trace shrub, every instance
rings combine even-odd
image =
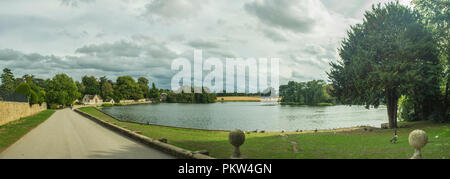
[[[39,104],[39,97],[37,93],[31,90],[30,93],[30,104]]]
[[[58,109],[59,107],[60,106],[54,103],[53,103],[49,105],[50,109]]]
[[[416,121],[417,119],[415,114],[414,105],[414,101],[406,96],[402,96],[399,100],[399,104],[398,115],[400,121]]]
[[[30,86],[26,83],[20,83],[17,87],[15,91],[17,93],[24,94],[22,95],[27,95],[27,96],[29,95],[31,90]]]

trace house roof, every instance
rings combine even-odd
[[[91,100],[95,98],[95,96],[97,96],[101,101],[102,98],[100,96],[96,95],[91,95],[87,94],[83,97],[86,98],[86,97]]]

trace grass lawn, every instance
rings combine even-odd
[[[50,117],[55,111],[53,110],[45,110],[35,115],[19,119],[0,126],[0,152],[18,140],[27,133]]]
[[[450,159],[450,124],[436,124],[428,122],[403,123],[398,124],[404,128],[398,128],[399,141],[395,144],[388,143],[393,135],[394,131],[390,129],[376,129],[372,131],[365,131],[362,129],[344,132],[319,132],[287,133],[286,137],[274,132],[266,133],[256,133],[246,134],[246,138],[245,142],[241,147],[241,153],[247,158],[265,159],[280,158],[295,159],[308,158],[324,158],[328,159],[341,158],[356,158],[361,159],[372,158],[389,159],[393,158],[406,159],[410,157],[414,152],[413,148],[409,146],[408,140],[408,136],[411,131],[415,129],[421,129],[426,131],[429,138],[429,142],[422,150],[422,154],[424,158],[444,159]],[[80,110],[103,120],[114,123],[121,126],[126,126],[129,130],[141,131],[143,135],[156,139],[161,138],[167,138],[170,144],[193,151],[198,150],[208,150],[211,156],[218,158],[229,158],[233,152],[233,148],[228,141],[228,132],[186,129],[131,123],[118,121],[106,115],[92,107],[80,108]],[[293,154],[291,141],[295,141],[298,145],[299,152]]]

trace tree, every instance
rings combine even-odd
[[[18,93],[25,95],[28,95],[26,96],[30,95],[31,88],[30,87],[27,83],[23,83],[19,84],[16,88],[15,92]]]
[[[114,92],[116,99],[120,100],[127,99],[131,99],[136,100],[141,99],[143,98],[143,94],[141,88],[140,90],[139,86],[134,79],[130,76],[121,76],[116,80],[116,84],[114,86]]]
[[[157,89],[155,83],[152,83],[152,87],[149,93],[149,98],[155,99],[159,99],[160,97],[160,93],[158,87]]]
[[[20,83],[17,87],[15,91],[16,93],[25,95],[27,98],[30,105],[35,104],[39,104],[43,102],[43,101],[39,94],[40,90],[37,86],[32,83],[32,81],[27,81],[30,83],[24,82]]]
[[[46,101],[50,104],[69,105],[74,101],[79,98],[81,94],[78,91],[78,89],[72,78],[68,76],[65,74],[58,74],[52,79],[47,79],[45,82],[45,86],[46,86],[45,90],[47,93],[46,97]]]
[[[6,68],[4,70],[3,68],[3,73],[0,78],[2,83],[0,86],[0,96],[4,99],[8,99],[14,92],[16,86],[14,76],[10,69]]]
[[[327,92],[328,85],[322,80],[313,80],[306,82],[297,82],[291,81],[286,85],[280,85],[279,92],[280,90],[280,95],[284,104],[290,104],[311,105],[317,105],[320,103],[330,103],[332,102],[331,98]]]
[[[101,93],[100,86],[100,85],[96,78],[93,76],[87,77],[89,76],[83,76],[82,79],[82,83],[85,87],[84,94],[96,95],[95,94],[99,95]]]
[[[443,67],[441,82],[441,88],[443,92],[442,103],[443,103],[442,114],[443,112],[442,118],[448,118],[448,108],[450,101],[449,96],[450,74],[450,62],[449,58],[450,50],[450,45],[449,41],[450,37],[449,23],[450,19],[450,11],[448,7],[450,6],[450,1],[446,0],[413,0],[412,2],[415,8],[424,16],[423,21],[428,27],[432,29],[434,39],[437,41],[438,45],[440,62]]]
[[[149,98],[150,92],[149,85],[148,87],[149,83],[148,79],[144,78],[146,77],[141,77],[139,78],[138,79],[138,84],[140,88],[142,91],[144,98]]]
[[[77,87],[78,91],[81,95],[79,96],[86,94],[85,91],[85,86],[81,83],[78,81],[75,82],[75,83]]]
[[[101,93],[101,97],[104,99],[113,99],[114,97],[113,83],[104,76],[100,78]]]
[[[438,62],[436,44],[429,30],[420,22],[421,18],[419,13],[397,3],[387,3],[383,7],[379,4],[372,7],[372,11],[366,12],[364,22],[351,27],[346,38],[339,49],[340,61],[329,63],[332,67],[328,75],[333,84],[333,89],[332,93],[344,104],[364,104],[367,108],[371,105],[378,107],[382,102],[386,102],[390,129],[397,127],[397,108],[398,100],[401,95],[409,95],[414,93],[418,86],[431,93],[435,93],[436,89],[435,80],[438,67]]]

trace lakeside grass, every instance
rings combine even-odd
[[[450,159],[450,123],[440,124],[422,121],[420,122],[400,122],[398,131],[399,139],[398,143],[394,144],[388,143],[394,134],[394,129],[375,129],[371,131],[366,131],[362,128],[351,131],[343,131],[335,133],[332,131],[328,131],[315,133],[311,131],[301,133],[289,132],[283,136],[278,132],[255,133],[247,134],[245,142],[241,147],[241,152],[246,158],[263,159],[301,159],[306,158],[310,159],[321,158],[333,159],[338,158],[361,159],[406,159],[412,156],[414,152],[413,148],[409,146],[408,140],[408,136],[411,131],[415,129],[421,129],[426,131],[429,138],[429,142],[422,150],[422,154],[424,158],[440,159]],[[120,126],[124,126],[133,131],[141,131],[143,135],[156,139],[160,138],[164,138],[168,139],[168,143],[179,147],[193,151],[200,150],[208,150],[211,156],[218,158],[229,158],[233,152],[233,148],[228,141],[228,132],[222,131],[212,131],[169,127],[139,124],[119,121],[103,113],[92,107],[80,108],[81,111],[88,113],[102,120],[110,122]],[[298,145],[299,152],[293,154],[292,149],[291,141],[295,141]],[[439,139],[434,137],[439,135]]]
[[[23,136],[40,124],[49,118],[55,111],[56,110],[45,110],[35,115],[26,117],[15,121],[10,122],[6,124],[0,126],[0,152],[7,148],[8,146],[12,144],[18,140]]]

